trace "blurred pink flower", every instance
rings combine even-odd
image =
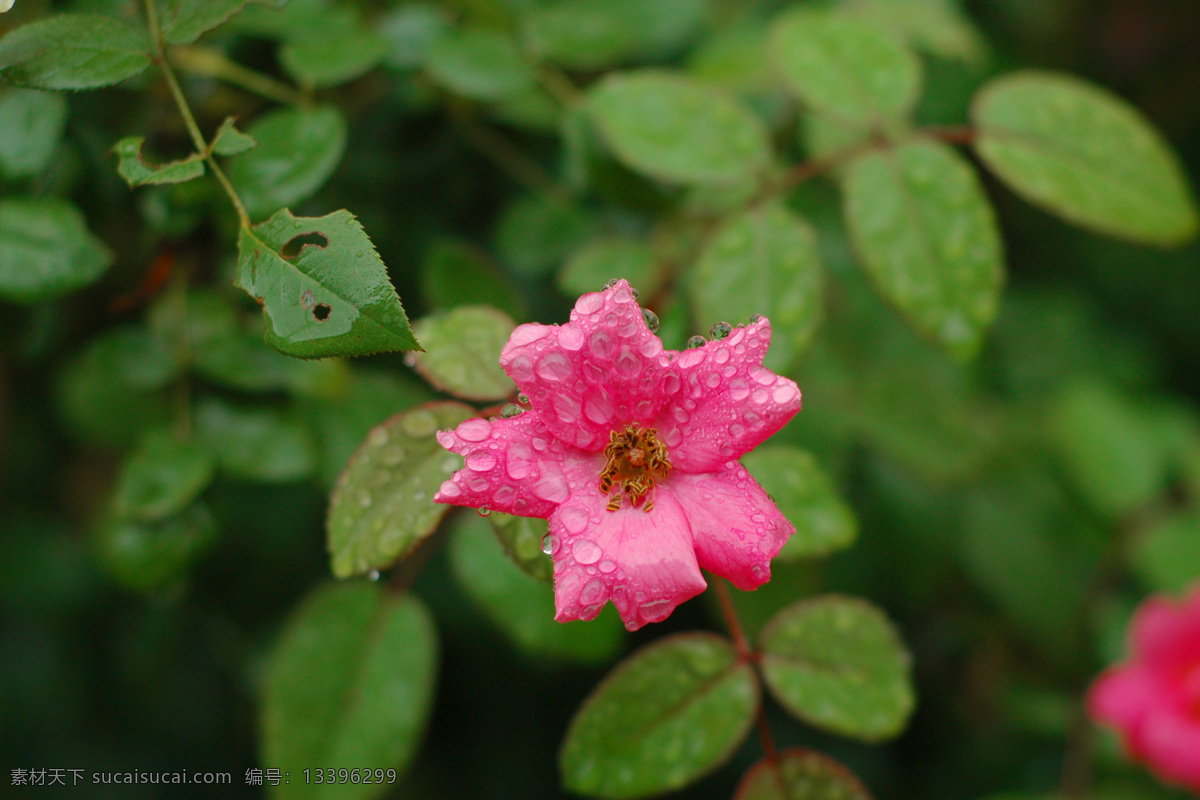
[[[440,487],[436,501],[549,519],[548,544],[554,561],[556,620],[593,619],[610,598],[630,631],[665,619],[677,605],[705,589],[701,567],[729,579],[740,589],[752,590],[770,579],[770,560],[795,530],[737,460],[782,427],[802,406],[797,384],[761,366],[770,338],[769,322],[763,318],[694,349],[668,352],[648,326],[627,282],[622,279],[601,292],[581,296],[564,326],[525,324],[514,329],[499,362],[529,400],[529,412],[491,421],[475,417],[437,436],[443,447],[464,456],[466,466]]]
[[[1130,755],[1143,762],[1164,781],[1185,786],[1200,794],[1200,586],[1177,604],[1163,597],[1151,597],[1139,607],[1132,620],[1129,637],[1132,655],[1126,662],[1106,670],[1091,687],[1087,700],[1089,713],[1095,719],[1117,728]]]

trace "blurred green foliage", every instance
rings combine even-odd
[[[918,704],[906,734],[883,746],[828,736],[767,705],[778,746],[820,749],[848,766],[879,800],[1080,797],[1133,800],[1181,798],[1133,767],[1081,717],[1081,694],[1098,670],[1121,654],[1121,630],[1147,591],[1178,591],[1200,579],[1200,259],[1189,175],[1200,175],[1200,13],[1189,0],[842,0],[832,3],[762,0],[161,1],[157,7],[183,93],[254,223],[288,206],[302,225],[349,208],[353,251],[377,250],[405,311],[370,262],[392,329],[348,354],[409,346],[405,310],[425,353],[302,362],[269,348],[254,293],[260,256],[295,286],[301,331],[329,313],[303,289],[334,286],[323,271],[287,271],[333,240],[283,238],[250,259],[249,232],[212,176],[161,168],[201,157],[146,46],[138,3],[127,0],[20,0],[0,21],[0,303],[9,327],[0,347],[0,748],[7,768],[231,771],[223,797],[263,797],[243,780],[248,767],[408,767],[385,797],[560,797],[558,750],[575,710],[618,655],[682,630],[722,628],[714,600],[693,600],[663,623],[627,636],[607,610],[596,623],[555,624],[535,526],[453,512],[439,529],[427,503],[446,460],[423,483],[398,467],[410,450],[432,460],[418,405],[449,393],[491,403],[512,391],[485,356],[502,345],[508,321],[563,322],[576,295],[627,276],[659,319],[667,347],[760,312],[777,325],[769,365],[799,381],[806,407],[769,448],[746,461],[802,530],[762,590],[733,598],[751,637],[791,602],[829,592],[857,594],[886,610],[911,652]],[[1073,79],[1052,85],[1060,117],[1045,120],[1015,99],[1034,72],[977,90],[1014,70],[1066,70],[1126,99],[1079,106]],[[964,125],[1017,128],[1039,146],[1024,150],[994,133],[967,151],[911,136],[918,127]],[[677,797],[727,797],[762,752],[753,741]],[[218,797],[211,787],[87,786],[80,797]],[[371,689],[334,721],[315,719],[353,686]],[[1170,147],[1129,128],[1127,102],[1153,121]],[[1111,172],[1055,159],[1083,136],[1086,154]],[[602,785],[571,750],[568,786]],[[1054,214],[1105,233],[1176,248],[1146,247],[1074,229]],[[334,572],[374,576],[331,589],[328,514]],[[363,490],[389,492],[386,515],[361,500]],[[878,137],[903,143],[884,156],[861,150]],[[306,764],[335,754],[390,762]],[[395,662],[410,664],[409,684],[387,683]],[[82,23],[38,22],[60,12],[88,15]],[[107,47],[71,49],[82,29]]]

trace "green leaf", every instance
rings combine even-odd
[[[512,266],[517,273],[531,277],[542,276],[563,260],[567,255],[592,237],[597,227],[595,220],[576,204],[544,195],[525,195],[517,198],[508,204],[502,212],[495,231],[496,248],[502,260]]]
[[[341,111],[331,106],[320,106],[313,108],[282,108],[265,114],[252,125],[248,133],[260,146],[229,165],[229,176],[250,216],[257,219],[305,199],[315,192],[330,176],[340,161],[346,145],[347,123]]]
[[[80,90],[116,84],[142,72],[151,64],[151,44],[144,30],[120,18],[95,14],[63,14],[38,20],[15,29],[0,40],[0,75],[9,83],[33,88],[57,90]]]
[[[973,357],[981,346],[985,332],[996,316],[1003,277],[1002,245],[993,210],[971,166],[949,146],[933,142],[916,142],[856,158],[847,168],[843,182],[845,210],[850,237],[877,289],[903,314],[909,325],[962,360]]]
[[[747,322],[754,315],[766,316],[773,325],[772,344],[764,363],[775,370],[787,370],[809,346],[820,320],[823,296],[823,278],[816,236],[809,225],[778,203],[754,208],[730,219],[703,250],[688,283],[694,318],[706,326],[719,321],[734,323]]]
[[[1069,475],[1091,506],[1105,517],[1115,521],[1147,504],[1166,488],[1170,456],[1141,410],[1114,390],[1102,384],[1078,382],[1063,388],[1050,413],[1049,428],[1051,439]]]
[[[549,584],[553,582],[553,563],[542,550],[541,543],[548,532],[548,524],[546,520],[538,518],[522,517],[493,511],[489,516],[489,520],[506,556],[527,574],[539,581]]]
[[[536,84],[536,73],[530,62],[524,57],[510,38],[498,32],[484,29],[465,29],[439,38],[431,47],[426,65],[433,78],[450,90],[465,97],[486,101],[495,101],[513,97],[530,89]]]
[[[271,408],[259,408],[231,404],[213,397],[206,397],[196,402],[195,415],[197,439],[212,452],[222,470],[240,478],[266,482],[285,482],[299,480],[310,476],[314,470],[317,457],[311,434],[293,414]]]
[[[158,588],[183,578],[192,564],[213,546],[219,535],[219,529],[211,512],[204,504],[198,502],[169,517],[152,521],[141,521],[114,517],[97,533],[96,542],[101,564],[120,583],[130,588],[143,591]]]
[[[463,242],[454,240],[442,240],[430,245],[421,268],[422,290],[425,301],[430,307],[444,309],[468,305],[492,304],[512,316],[517,316],[518,300],[512,281],[503,277],[491,263],[484,252]]]
[[[138,448],[128,455],[122,465],[112,500],[113,514],[122,519],[159,520],[181,511],[198,497],[212,481],[215,473],[215,462],[209,452],[199,443],[177,438],[166,431],[159,429],[148,432],[140,442]]]
[[[222,156],[233,156],[257,146],[257,142],[253,137],[238,130],[235,126],[236,117],[226,117],[213,139],[212,148],[213,152]]]
[[[600,798],[634,798],[669,791],[686,785],[725,761],[746,737],[760,701],[757,681],[751,665],[740,660],[731,642],[711,634],[697,633],[666,637],[638,651],[618,665],[593,691],[573,718],[560,755],[560,767],[567,790]]]
[[[114,146],[113,151],[119,158],[118,172],[131,188],[146,185],[181,183],[200,177],[205,173],[205,167],[202,154],[194,153],[183,159],[155,165],[147,164],[143,159],[141,149],[146,137],[135,136],[122,139]]]
[[[0,95],[0,172],[12,177],[36,175],[44,169],[50,161],[59,143],[67,116],[67,102],[61,95],[32,90],[9,89]]]
[[[653,0],[564,0],[557,3],[536,7],[524,16],[523,36],[531,49],[542,57],[572,69],[597,69],[641,54],[658,55],[661,51],[672,49],[688,39],[702,22],[710,7],[706,0],[675,0],[668,4]]]
[[[199,38],[202,34],[223,24],[246,5],[247,0],[159,0],[160,10],[160,23],[165,40],[172,44],[189,44]]]
[[[517,388],[499,364],[499,355],[516,325],[513,320],[502,312],[489,306],[464,306],[445,312],[439,312],[424,318],[416,324],[415,332],[423,343],[424,351],[414,354],[416,370],[437,389],[464,399],[482,401],[503,399],[515,393]]]
[[[858,779],[845,767],[822,753],[800,748],[790,748],[779,752],[775,759],[763,759],[749,769],[738,786],[733,800],[871,800],[870,794]]]
[[[732,182],[764,167],[770,157],[770,147],[765,127],[753,113],[722,91],[680,75],[663,71],[649,70],[609,74],[588,92],[588,105],[593,119],[603,133],[617,158],[630,168],[659,179],[680,182]]]
[[[410,554],[435,528],[452,506],[434,503],[433,496],[449,475],[463,466],[460,457],[444,450],[435,440],[437,430],[452,428],[475,413],[470,407],[454,402],[431,403],[397,414],[374,428],[346,465],[331,498],[327,522],[328,544],[334,576],[341,578],[385,568]]]
[[[69,362],[60,377],[58,393],[59,404],[69,427],[88,441],[111,447],[125,448],[133,445],[147,428],[165,423],[168,413],[166,397],[161,391],[179,372],[180,364],[176,355],[163,339],[152,336],[142,327],[121,326],[93,338],[78,356]]]
[[[849,4],[843,4],[849,13],[890,33],[924,52],[947,59],[955,59],[975,64],[981,62],[987,54],[987,44],[982,35],[958,6],[957,0],[854,0]]]
[[[292,775],[291,783],[269,789],[270,797],[315,800],[365,800],[383,795],[392,786],[388,783],[312,783],[302,778],[306,769],[362,765],[361,770],[390,769],[402,772],[417,754],[434,701],[439,648],[434,620],[418,597],[388,594],[372,583],[340,585],[322,585],[312,592],[290,619],[270,659],[265,679],[261,722],[264,761]]]
[[[776,558],[786,561],[824,556],[850,546],[857,537],[857,522],[852,510],[838,495],[834,486],[810,453],[788,445],[768,444],[746,454],[741,461],[796,529]]]
[[[451,30],[451,25],[446,9],[432,3],[415,2],[392,9],[378,20],[378,32],[387,44],[385,59],[386,65],[399,70],[412,69],[424,65],[434,44]]]
[[[71,292],[95,282],[111,265],[113,256],[104,243],[89,232],[84,217],[73,204],[56,198],[30,199],[0,199],[0,298],[21,303],[39,303]]]
[[[562,291],[571,297],[597,291],[613,279],[624,278],[646,298],[654,297],[667,278],[665,265],[658,258],[652,247],[644,241],[630,238],[607,238],[592,242],[576,252],[567,260],[558,276],[557,284]]]
[[[903,118],[911,111],[918,97],[921,81],[920,63],[912,52],[875,27],[832,10],[804,7],[784,13],[773,22],[769,42],[770,55],[789,89],[815,110],[846,123],[878,123]]]
[[[1200,577],[1200,511],[1193,511],[1174,515],[1140,534],[1134,543],[1131,559],[1134,568],[1143,581],[1152,591],[1179,594],[1186,592]]]
[[[374,31],[362,27],[333,36],[326,36],[319,39],[288,42],[279,49],[280,64],[300,84],[317,88],[333,86],[348,82],[365,74],[383,61],[388,49],[387,43]]]
[[[1028,71],[999,77],[980,90],[972,104],[971,117],[979,133],[974,147],[982,161],[1023,198],[1069,221],[1103,233],[1142,242],[1167,245],[1182,243],[1195,235],[1200,219],[1188,180],[1175,154],[1151,124],[1132,106],[1100,88],[1070,76],[1045,72]]]
[[[263,223],[240,231],[237,285],[257,300],[264,308],[267,344],[286,354],[303,358],[362,355],[418,348],[403,308],[375,247],[353,214],[343,209],[318,218],[295,217],[285,208]]]
[[[868,741],[890,738],[901,732],[915,704],[910,658],[895,630],[882,612],[859,599],[835,596],[824,596],[795,603],[780,611],[765,627],[761,636],[761,670],[768,690],[788,711],[808,723],[828,731]]]
[[[532,655],[583,663],[603,663],[611,659],[625,640],[625,630],[614,608],[606,608],[598,618],[585,624],[565,624],[554,621],[555,608],[553,587],[525,573],[507,558],[489,523],[477,515],[465,512],[456,518],[455,530],[449,546],[450,565],[456,580],[464,592],[487,617],[515,646]],[[543,564],[551,561],[534,544]]]

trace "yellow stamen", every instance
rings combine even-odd
[[[657,480],[666,479],[672,467],[668,459],[666,446],[657,439],[657,430],[652,428],[643,429],[629,424],[623,431],[611,431],[609,443],[604,450],[607,462],[600,476],[600,491],[610,497],[606,510],[615,511],[620,509],[623,499],[628,499],[631,506],[649,512],[655,503],[648,496],[654,488]]]

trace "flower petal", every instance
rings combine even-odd
[[[612,599],[629,631],[635,630],[647,623],[663,621],[678,605],[707,588],[694,554],[692,537],[685,512],[671,492],[660,487],[650,512],[626,506],[612,513],[605,508],[607,500],[594,485],[575,494],[550,517],[555,574],[556,621],[594,618],[607,600]]]
[[[581,296],[571,314],[571,321],[561,326],[526,324],[515,329],[500,358],[501,366],[531,400],[531,405],[558,439],[585,450],[601,450],[608,442],[610,432],[626,422],[637,421],[647,424],[655,419],[664,402],[662,387],[662,342],[648,328],[628,283],[622,280],[606,290]]]
[[[1195,792],[1200,793],[1200,718],[1175,709],[1160,709],[1150,714],[1145,721],[1142,733],[1142,757],[1153,770],[1169,782],[1182,784]]]
[[[1183,665],[1200,661],[1200,589],[1192,597],[1176,603],[1164,597],[1151,597],[1140,606],[1131,623],[1131,640],[1136,656],[1158,669],[1169,671]]]
[[[704,569],[727,578],[739,589],[747,592],[770,580],[770,561],[778,552],[795,529],[745,469],[738,462],[731,462],[715,473],[700,474],[674,473],[669,480],[669,487],[687,513],[693,537],[698,564]]]
[[[724,340],[710,341],[702,347],[679,352],[662,382],[670,399],[655,424],[661,440],[667,445],[672,465],[686,472],[710,472],[754,448],[785,425],[801,409],[801,393],[795,382],[761,366],[771,335],[769,322],[764,318],[746,327],[736,329]]]
[[[603,466],[603,456],[579,451],[558,441],[535,414],[528,412],[517,417],[490,421],[480,418],[467,419],[453,431],[442,431],[437,434],[438,442],[446,449],[464,456],[464,467],[443,484],[434,498],[436,502],[490,509],[523,516],[547,518],[571,494],[573,483],[595,482]]]
[[[1087,711],[1092,718],[1113,726],[1121,732],[1127,749],[1134,757],[1141,757],[1144,751],[1142,743],[1142,725],[1147,714],[1158,704],[1161,688],[1156,677],[1146,669],[1135,665],[1122,665],[1106,671],[1093,684],[1087,696]]]

